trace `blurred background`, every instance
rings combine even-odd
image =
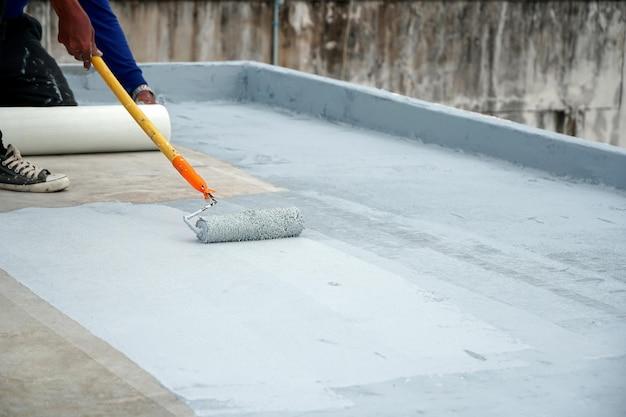
[[[388,90],[413,97],[496,116],[566,134],[626,147],[626,111],[624,107],[624,92],[626,37],[626,1],[484,1],[360,0],[347,1],[299,0],[145,0],[137,1],[111,0],[112,5],[124,28],[137,60],[141,62],[251,60],[269,63]],[[57,20],[47,1],[31,1],[28,12],[40,19],[44,27],[44,44],[59,62],[72,62],[62,46],[56,42]]]

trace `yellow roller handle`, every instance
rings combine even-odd
[[[159,149],[164,154],[177,170],[187,181],[191,185],[197,190],[201,192],[206,199],[212,198],[213,190],[209,188],[206,182],[181,155],[175,149],[150,120],[134,101],[115,77],[103,60],[100,56],[92,56],[92,62],[93,66],[120,102],[139,125]]]

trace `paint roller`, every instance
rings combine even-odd
[[[205,211],[218,203],[214,196],[214,190],[210,189],[205,181],[186,160],[169,142],[132,99],[112,73],[100,56],[92,56],[92,64],[104,81],[128,112],[186,181],[194,188],[202,194],[207,203],[204,207],[188,215],[183,216],[184,221],[196,235],[201,242],[208,243],[273,239],[298,236],[304,228],[303,218],[298,208],[276,208],[260,210],[247,210],[241,213],[230,215],[211,216],[206,218],[199,216]],[[198,217],[195,223],[191,220]]]

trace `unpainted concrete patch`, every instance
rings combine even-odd
[[[123,355],[38,297],[0,269],[0,369],[0,416],[98,416],[192,416],[193,412],[181,401],[163,387],[153,378]]]
[[[184,199],[201,198],[200,194],[188,185],[160,152],[128,152],[121,153],[43,156],[28,158],[40,166],[54,172],[66,173],[70,178],[71,184],[69,189],[60,193],[44,194],[20,193],[0,190],[0,213],[24,207],[58,207],[71,206],[93,202],[109,202],[113,201],[139,203],[151,203]],[[217,197],[230,197],[240,195],[282,191],[281,189],[254,177],[231,165],[202,153],[187,149],[179,149],[189,161],[217,192]]]

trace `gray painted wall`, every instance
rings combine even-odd
[[[473,153],[478,153],[549,172],[560,176],[569,177],[626,189],[626,150],[606,144],[600,144],[526,126],[513,122],[402,96],[382,90],[366,87],[269,65],[251,62],[230,62],[206,64],[154,64],[146,66],[146,74],[153,80],[166,101],[184,101],[221,100],[250,101],[375,130]],[[80,66],[71,66],[64,69],[79,100],[98,102],[115,100],[95,73],[86,74]]]
[[[286,0],[281,15],[281,64],[288,67],[381,88],[426,100],[503,117],[531,125],[626,147],[626,115],[623,83],[625,72],[624,60],[626,48],[626,1],[559,1],[531,2],[486,0],[482,1],[384,0],[334,1]],[[159,0],[125,1],[113,0],[114,5],[138,59],[142,61],[190,61],[242,59],[269,62],[271,54],[272,0],[197,0],[193,1]],[[56,19],[51,16],[48,2],[33,1],[30,9],[48,27],[43,41],[61,62],[71,62],[62,47],[56,43]]]

